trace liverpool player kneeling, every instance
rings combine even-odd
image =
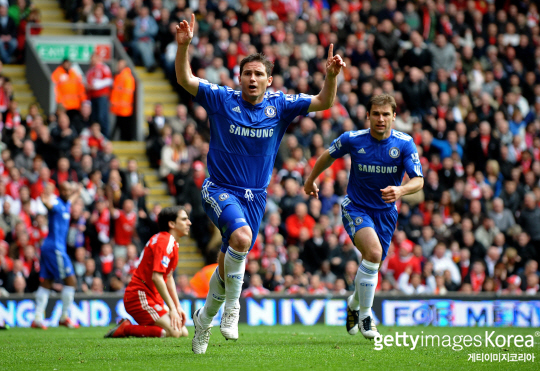
[[[191,223],[184,208],[179,206],[163,208],[158,217],[159,233],[153,236],[146,245],[141,256],[139,265],[126,289],[124,297],[124,305],[126,310],[135,320],[140,325],[134,325],[127,319],[123,319],[104,336],[107,338],[130,337],[172,337],[189,336],[186,326],[186,313],[181,309],[174,280],[172,276],[178,262],[178,239],[189,234],[189,230]],[[164,306],[164,301],[168,305],[169,311]]]

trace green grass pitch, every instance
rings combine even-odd
[[[360,334],[349,336],[343,327],[293,325],[272,327],[240,325],[240,339],[236,342],[226,341],[215,326],[206,355],[193,355],[191,349],[193,327],[189,327],[190,337],[178,339],[104,339],[107,328],[84,328],[73,330],[62,328],[51,328],[46,331],[22,328],[15,328],[0,332],[0,370],[47,370],[51,371],[70,370],[198,370],[391,370],[472,370],[481,369],[512,370],[538,370],[540,361],[540,329],[520,328],[452,328],[430,327],[379,327],[381,334],[386,335],[405,332],[409,335],[444,335],[481,335],[483,340],[485,331],[495,331],[495,335],[533,335],[535,344],[532,348],[509,346],[502,348],[469,347],[461,351],[454,351],[447,347],[418,346],[415,350],[394,346],[378,351],[374,349],[374,343],[364,339]],[[468,353],[483,353],[534,354],[535,362],[470,362]]]

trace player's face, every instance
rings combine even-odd
[[[67,182],[65,182],[60,185],[59,193],[62,200],[67,201],[69,198],[72,192],[70,184]]]
[[[392,122],[395,121],[396,114],[392,110],[391,105],[383,105],[381,106],[373,105],[370,112],[368,114],[368,118],[370,121],[370,126],[372,133],[378,140],[384,139],[388,137],[392,126]]]
[[[242,94],[245,99],[252,103],[257,104],[266,91],[267,87],[271,85],[272,77],[267,76],[265,66],[260,62],[255,61],[246,63],[244,66],[240,80],[242,88]]]
[[[178,232],[179,236],[185,236],[189,234],[190,227],[192,224],[188,217],[187,212],[186,214],[185,210],[180,210],[175,221],[175,230]]]

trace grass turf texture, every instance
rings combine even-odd
[[[269,327],[240,325],[240,339],[236,342],[226,341],[215,326],[206,355],[194,355],[191,350],[193,327],[189,327],[190,337],[178,339],[135,338],[121,339],[103,339],[108,328],[84,328],[73,330],[62,328],[50,328],[46,331],[27,328],[15,328],[0,332],[0,370],[94,370],[211,370],[215,369],[226,370],[385,370],[452,369],[538,370],[540,361],[540,337],[534,336],[538,329],[510,328],[452,328],[430,327],[379,327],[381,334],[385,335],[405,332],[411,335],[437,335],[481,335],[483,345],[485,331],[495,331],[494,340],[497,335],[532,335],[535,343],[533,348],[507,346],[502,349],[471,346],[461,351],[440,347],[418,347],[414,350],[394,346],[378,351],[374,350],[374,343],[364,339],[360,333],[355,336],[348,335],[344,327],[294,325]],[[536,362],[468,362],[469,353],[499,353],[534,353]]]

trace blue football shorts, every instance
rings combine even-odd
[[[385,259],[394,233],[398,216],[397,208],[393,207],[389,209],[381,210],[368,209],[355,206],[347,196],[341,204],[343,225],[354,244],[354,237],[357,231],[363,228],[369,227],[374,229],[379,238],[383,250],[382,261]]]
[[[40,278],[50,280],[64,279],[67,277],[74,275],[74,269],[70,259],[66,252],[54,248],[44,247],[42,246],[41,252],[40,269]]]
[[[226,253],[230,236],[234,231],[243,226],[250,226],[252,233],[252,241],[250,251],[253,246],[257,237],[260,225],[265,211],[267,194],[265,189],[248,189],[232,186],[219,186],[208,179],[203,182],[202,192],[202,202],[205,212],[220,231],[222,236],[222,241],[221,252]]]

